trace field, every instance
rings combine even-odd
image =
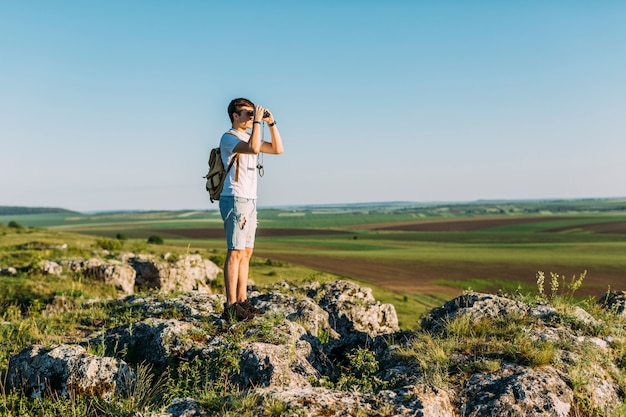
[[[504,202],[423,207],[413,206],[313,207],[261,210],[255,255],[266,263],[258,262],[252,272],[254,281],[262,282],[313,274],[312,270],[348,278],[372,287],[381,294],[384,302],[393,302],[401,314],[422,311],[456,295],[469,288],[489,292],[521,290],[525,293],[536,291],[536,271],[556,272],[567,282],[587,270],[586,282],[576,295],[598,297],[609,288],[626,290],[626,200],[580,200],[547,202]],[[113,237],[120,235],[133,239],[143,239],[157,234],[169,245],[216,254],[224,252],[223,233],[220,216],[216,211],[102,213],[93,215],[58,213],[0,217],[0,223],[16,221],[25,226],[46,227],[50,230]]]

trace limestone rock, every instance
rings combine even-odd
[[[37,265],[40,272],[45,275],[53,275],[60,276],[63,272],[63,267],[56,262],[48,260],[42,260]]]
[[[319,375],[316,369],[312,367],[306,358],[292,351],[289,345],[276,345],[268,343],[256,343],[243,344],[240,362],[240,373],[236,379],[245,386],[296,386],[301,387],[310,385],[308,378],[312,377],[318,379]]]
[[[168,417],[207,417],[207,414],[200,409],[198,405],[197,401],[191,398],[177,398],[172,401],[170,405],[166,411]]]
[[[157,288],[162,292],[185,291],[185,292],[196,291],[210,293],[210,282],[216,280],[221,270],[209,260],[205,260],[198,254],[180,256],[176,261],[168,260],[158,260],[150,256],[141,255],[129,260],[130,264],[136,271],[136,283],[147,288]]]
[[[13,276],[17,275],[17,271],[16,268],[12,267],[6,267],[4,268],[0,268],[0,276]]]
[[[135,270],[130,266],[117,261],[113,261],[97,266],[86,268],[86,273],[93,277],[97,280],[102,281],[106,284],[115,286],[115,288],[122,291],[126,294],[133,294],[136,274]]]
[[[56,391],[62,395],[66,395],[71,391],[81,395],[107,398],[116,393],[121,394],[126,392],[134,377],[132,372],[125,362],[108,357],[100,357],[87,353],[83,347],[76,345],[61,345],[51,348],[46,348],[40,345],[34,345],[24,349],[9,360],[8,379],[9,386],[23,389],[26,394],[34,398],[38,398],[45,394],[46,390]]]
[[[397,316],[394,306],[390,304],[382,304],[374,299],[370,288],[365,288],[344,280],[325,284],[320,290],[322,295],[319,305],[328,312],[331,326],[343,337],[351,334],[356,331],[365,333],[372,337],[391,333],[399,331]]]
[[[310,334],[317,337],[323,332],[328,332],[329,336],[335,338],[339,337],[338,333],[333,330],[329,322],[329,314],[312,300],[306,297],[272,292],[265,294],[261,294],[257,292],[250,292],[251,302],[259,309],[281,315],[292,321],[296,321],[302,325],[306,330]]]
[[[446,323],[462,315],[468,315],[472,321],[488,318],[493,318],[503,315],[524,315],[528,313],[528,308],[520,302],[495,295],[472,292],[468,292],[454,299],[447,302],[441,307],[433,309],[422,321],[422,327],[426,330],[433,331],[438,330],[444,327]]]
[[[547,415],[558,417],[567,417],[572,409],[573,399],[573,392],[565,382],[561,373],[549,366],[538,368],[530,368],[512,364],[506,364],[498,371],[488,374],[475,374],[466,383],[461,401],[461,414],[468,417],[484,417],[497,415],[503,417],[536,417]]]
[[[455,417],[454,408],[446,392],[424,386],[409,386],[394,390],[382,391],[378,393],[362,393],[355,391],[339,391],[331,390],[321,387],[281,387],[257,388],[253,392],[261,397],[277,399],[292,407],[306,410],[306,417],[339,417],[368,415],[381,415],[415,417]],[[380,410],[384,410],[384,415]]]
[[[599,301],[599,303],[608,309],[612,310],[621,315],[626,316],[626,291],[615,291],[611,290],[604,293]]]
[[[181,358],[191,350],[194,345],[194,339],[188,335],[198,330],[193,324],[173,319],[168,320],[149,318],[143,321],[111,329],[104,334],[91,339],[92,346],[101,343],[103,336],[108,355],[113,355],[120,351],[124,350],[129,361],[139,363],[143,361],[158,366],[164,365],[172,358]]]

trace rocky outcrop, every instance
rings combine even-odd
[[[43,260],[27,268],[30,272],[61,276],[64,272],[82,275],[112,285],[125,295],[133,295],[136,285],[148,289],[157,289],[163,293],[178,291],[190,292],[194,291],[206,293],[211,293],[211,285],[222,271],[219,267],[209,260],[204,259],[198,254],[191,254],[176,256],[167,254],[161,257],[149,255],[136,255],[132,253],[120,253],[116,259],[84,258],[65,258],[57,261]],[[17,275],[17,270],[12,267],[0,268],[0,275]]]
[[[28,395],[41,396],[48,388],[64,394],[72,390],[82,395],[109,396],[131,387],[134,376],[127,365],[152,364],[155,369],[176,369],[183,364],[195,364],[194,377],[207,381],[226,380],[240,391],[269,402],[277,401],[306,416],[340,416],[373,415],[438,417],[525,416],[570,416],[579,412],[583,405],[590,414],[610,415],[623,400],[620,378],[622,366],[607,359],[611,350],[626,344],[622,331],[610,336],[601,336],[601,330],[609,326],[578,306],[554,307],[544,301],[531,305],[495,295],[468,292],[431,311],[424,318],[420,332],[399,331],[394,307],[376,302],[369,289],[344,281],[298,287],[281,282],[268,291],[250,290],[250,302],[266,313],[248,322],[232,323],[221,316],[225,296],[195,291],[169,298],[159,294],[143,297],[131,296],[111,302],[140,316],[135,322],[109,328],[83,342],[91,346],[104,346],[106,357],[94,357],[77,345],[63,345],[48,349],[38,346],[27,347],[10,360],[8,374],[10,386],[22,388]],[[447,350],[437,345],[458,319],[458,326],[472,337],[471,326],[496,327],[514,323],[522,344],[536,347],[531,351],[544,356],[533,364],[532,353],[516,354],[507,351]],[[160,410],[159,417],[208,416],[212,414],[193,398],[176,398]],[[424,349],[434,350],[442,365],[441,374],[456,373],[444,382],[428,373],[433,364],[413,359]]]

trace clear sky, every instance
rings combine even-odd
[[[626,196],[626,1],[366,1],[204,1],[196,0],[18,1],[0,0],[0,205],[51,206],[83,211],[127,209],[215,209],[203,188],[209,151],[230,126],[226,108],[231,98],[244,97],[272,109],[284,138],[285,154],[264,156],[265,174],[259,185],[259,206],[387,201],[466,201],[480,199],[510,199],[611,197]]]

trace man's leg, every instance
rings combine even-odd
[[[237,294],[239,275],[239,271],[243,250],[228,249],[224,266],[224,277],[226,301],[227,307],[237,302]]]
[[[236,294],[236,302],[242,302],[247,300],[247,285],[249,273],[249,265],[251,257],[253,252],[253,248],[246,248],[243,252],[240,262],[238,266],[238,276]]]

